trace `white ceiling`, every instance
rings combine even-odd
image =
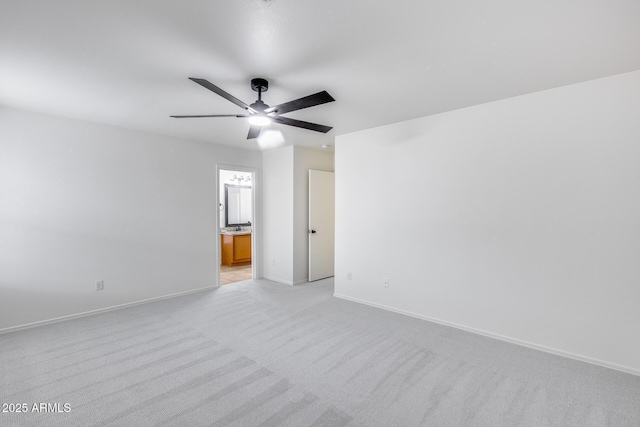
[[[186,78],[195,77],[206,79],[249,104],[257,99],[248,82],[255,76],[270,80],[270,89],[262,98],[267,104],[274,105],[326,89],[337,101],[286,115],[335,127],[328,135],[279,125],[272,127],[282,131],[286,144],[313,146],[332,143],[336,135],[587,80],[640,69],[640,0],[484,0],[480,1],[430,0],[198,0],[182,1],[160,0],[1,0],[0,5],[0,105],[80,119],[212,143],[259,149],[257,140],[245,140],[249,124],[237,118],[171,119],[170,114],[241,114],[243,110]]]

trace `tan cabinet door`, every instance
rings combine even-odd
[[[228,266],[245,265],[252,262],[252,247],[251,240],[252,236],[251,234],[243,235],[229,235],[221,234],[221,249],[222,253],[221,258],[221,263]]]
[[[251,235],[249,234],[247,235],[238,235],[234,236],[234,261],[236,262],[251,261]]]

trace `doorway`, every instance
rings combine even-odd
[[[255,201],[255,192],[256,174],[254,169],[232,166],[226,166],[218,165],[218,210],[216,231],[218,231],[218,257],[217,261],[218,281],[219,287],[252,279],[256,277],[255,232],[256,214]]]

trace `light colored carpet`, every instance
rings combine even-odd
[[[192,426],[533,426],[640,426],[640,378],[331,297],[334,285],[330,279],[294,287],[259,280],[31,329],[0,335],[0,395],[2,403],[28,403],[28,413],[0,413],[0,425],[5,426],[142,426],[153,425]],[[70,412],[31,412],[33,403],[58,404],[61,411],[67,403]]]

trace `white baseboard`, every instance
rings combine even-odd
[[[309,282],[307,281],[309,280],[303,279],[305,280],[295,281],[296,282],[284,280],[281,279],[268,276],[262,276],[262,278],[268,280],[284,284],[291,286],[295,286]]]
[[[268,280],[292,286],[295,284],[291,281],[288,281],[273,277],[265,275],[261,278]]]
[[[2,329],[0,329],[0,334],[3,334],[45,325],[98,314],[124,308],[148,303],[152,302],[181,296],[194,293],[201,292],[218,288],[220,285],[216,285],[207,287],[156,297],[136,301],[108,307],[55,318],[11,327]]]
[[[564,357],[588,363],[634,375],[640,376],[640,370],[626,366],[617,364],[586,356],[565,351],[510,337],[475,328],[423,315],[360,299],[336,293],[334,293],[334,297],[378,308],[443,325],[507,342]]]

